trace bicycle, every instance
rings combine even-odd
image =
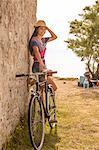
[[[54,71],[56,72],[51,71],[50,74],[48,72],[44,73],[40,73],[26,74],[20,74],[15,76],[18,77],[22,77],[24,76],[28,77],[35,76],[35,84],[36,86],[35,91],[32,87],[31,92],[31,96],[29,104],[28,117],[28,122],[30,138],[32,145],[33,146],[35,150],[41,150],[42,147],[44,142],[44,126],[47,118],[48,120],[48,122],[51,129],[57,124],[56,117],[56,110],[55,97],[55,93],[53,89],[52,85],[48,84],[47,80],[47,76],[58,72]],[[42,87],[43,87],[45,95],[45,106],[43,101],[41,96],[40,91]],[[43,76],[44,80],[42,81],[40,81],[42,76]]]

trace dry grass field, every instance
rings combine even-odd
[[[95,89],[91,88],[89,89],[85,89],[78,87],[77,86],[77,81],[67,81],[57,80],[56,82],[58,87],[57,94],[57,99],[58,121],[58,125],[57,134],[59,138],[59,141],[56,143],[57,149],[62,150],[99,150],[99,89]]]
[[[43,150],[99,150],[99,88],[97,89],[89,88],[91,89],[85,89],[77,86],[77,80],[71,81],[73,80],[60,80],[56,78],[54,79],[58,87],[58,89],[56,94],[57,114],[57,118],[58,122],[57,126],[54,130],[50,131],[50,127],[46,124],[44,145],[42,149]],[[33,149],[30,142],[28,132],[27,123],[27,119],[23,119],[19,125],[16,129],[12,139],[10,142],[5,145],[3,150],[31,150]]]

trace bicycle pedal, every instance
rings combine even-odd
[[[52,109],[56,108],[56,106],[50,106],[50,109]]]
[[[57,123],[57,120],[49,120],[49,123]]]
[[[56,106],[52,106],[52,108],[56,108]]]
[[[51,96],[55,96],[56,95],[52,93]]]

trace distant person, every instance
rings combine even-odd
[[[93,85],[91,81],[91,76],[90,71],[89,73],[88,71],[84,73],[85,81],[87,83],[88,87],[92,87]]]
[[[85,72],[84,75],[87,79],[89,82],[91,78],[91,76],[90,72]]]
[[[41,20],[39,20],[35,23],[34,27],[34,31],[30,39],[29,43],[29,47],[31,54],[34,58],[34,62],[32,67],[32,71],[33,73],[38,72],[42,72],[46,70],[47,69],[45,63],[45,59],[46,45],[47,43],[56,39],[57,37],[54,32],[49,29],[46,25],[45,21]],[[56,91],[57,87],[53,80],[49,77],[48,78],[48,83],[52,84],[54,91]],[[51,37],[43,37],[46,32],[47,30],[50,33]]]

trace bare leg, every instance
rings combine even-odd
[[[48,76],[48,83],[51,84],[55,92],[57,89],[57,87],[55,83],[51,78],[51,77]]]

